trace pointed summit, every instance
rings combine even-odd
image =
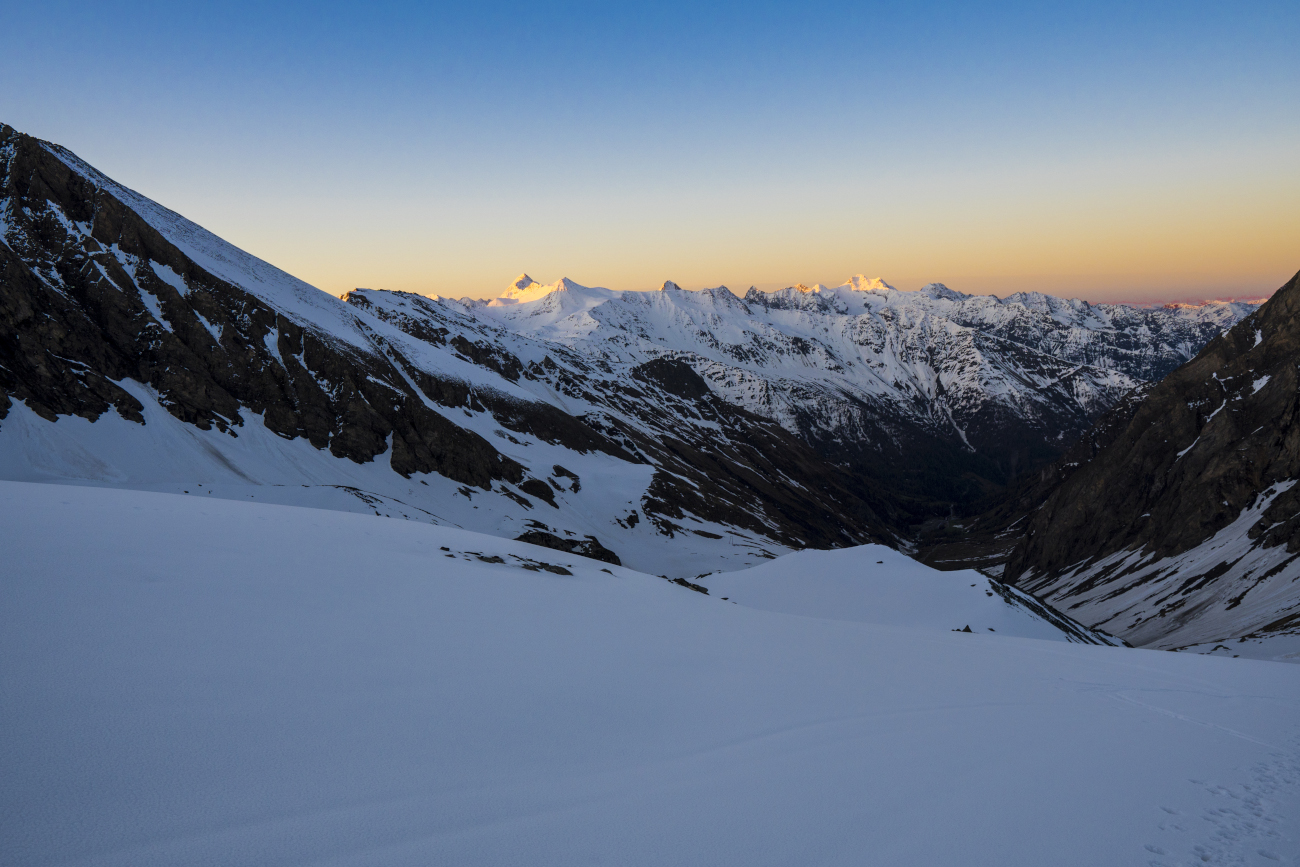
[[[510,308],[547,299],[545,305],[550,310],[565,310],[570,313],[583,305],[604,300],[613,294],[608,289],[584,286],[566,277],[561,278],[552,284],[540,284],[524,273],[499,297],[491,300],[487,306],[491,308]],[[531,305],[529,316],[536,315],[537,310]]]
[[[674,282],[669,280],[666,280],[661,287],[659,291],[682,291],[680,286]]]
[[[555,287],[541,285],[527,274],[523,273],[519,275],[499,297],[489,302],[489,306],[506,306],[535,300],[552,291]]]

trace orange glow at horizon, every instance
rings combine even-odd
[[[910,166],[886,187],[869,177],[846,178],[842,186],[679,188],[621,196],[598,189],[581,189],[534,207],[487,197],[457,196],[432,205],[421,197],[397,205],[386,199],[369,208],[326,198],[258,201],[204,222],[202,213],[187,214],[247,250],[335,295],[359,286],[455,297],[496,297],[522,271],[545,283],[567,276],[581,284],[624,290],[654,289],[667,279],[689,288],[725,285],[742,294],[751,284],[765,291],[799,283],[837,285],[854,273],[876,276],[903,290],[938,281],[967,294],[1005,295],[1026,290],[1099,302],[1155,303],[1268,296],[1300,269],[1300,165],[1275,142],[1247,160],[1226,161],[1216,155],[1146,156],[1126,164],[1033,167],[973,174],[953,169],[941,177],[924,166]]]
[[[496,297],[519,272],[622,290],[726,285],[737,291],[840,281],[862,272],[909,290],[937,281],[970,295],[1039,291],[1094,301],[1166,301],[1269,295],[1300,269],[1300,116],[1300,4],[937,4],[623,4],[502,10],[491,4],[379,4],[362,16],[292,4],[190,4],[162,16],[147,4],[89,4],[51,39],[44,4],[14,4],[0,33],[6,124],[71,149],[105,174],[276,266],[334,295],[360,286],[459,297]]]

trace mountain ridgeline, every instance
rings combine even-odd
[[[1145,646],[1244,652],[1263,646],[1295,653],[1300,645],[1300,420],[1300,273],[1252,315],[1209,343],[1196,358],[1150,388],[1112,423],[1087,458],[1058,467],[1038,509],[1028,515],[1003,575],[1074,617]]]
[[[859,276],[837,287],[798,286],[771,293],[681,289],[669,281],[655,292],[616,292],[563,280],[543,286],[525,275],[490,303],[361,288],[336,299],[217,238],[184,218],[109,179],[66,150],[0,125],[0,478],[66,480],[310,505],[425,520],[576,551],[675,578],[746,566],[794,549],[880,542],[907,549],[919,525],[998,497],[1049,468],[1099,420],[1132,403],[1139,390],[1163,379],[1256,309],[1242,302],[1141,309],[1023,293],[1003,298],[963,295],[937,283],[909,293]],[[1076,549],[1047,547],[1017,553],[1017,575],[1052,576]]]
[[[867,489],[888,491],[885,515],[897,535],[930,516],[996,493],[1009,481],[1054,459],[1104,411],[1144,380],[1173,369],[1225,326],[1253,309],[1247,304],[1145,311],[1037,296],[1006,299],[964,296],[938,285],[909,293],[858,278],[836,289],[796,287],[767,295],[751,290],[742,298],[723,288],[688,293],[667,282],[659,292],[616,293],[563,281],[542,287],[523,276],[507,296],[487,303],[358,290],[345,298],[415,336],[456,334],[465,356],[496,366],[505,375],[525,368],[519,357],[545,350],[556,389],[603,414],[612,411],[652,426],[665,417],[661,408],[623,394],[626,381],[644,381],[637,367],[662,358],[688,364],[712,394],[749,413],[775,422]],[[673,418],[671,430],[684,431],[696,425],[690,413]]]

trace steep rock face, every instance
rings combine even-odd
[[[248,412],[281,437],[307,439],[313,446],[361,463],[390,451],[393,469],[402,474],[437,472],[465,483],[487,488],[493,479],[519,480],[523,470],[480,437],[456,426],[424,405],[377,342],[370,353],[301,322],[200,267],[116,196],[111,182],[75,170],[75,158],[5,127],[0,129],[0,193],[5,199],[0,257],[0,419],[16,397],[46,420],[72,414],[94,421],[112,405],[123,418],[142,422],[139,402],[115,383],[128,378],[149,386],[173,416],[204,430],[214,427],[235,437]]]
[[[1196,358],[1151,388],[1117,436],[1064,476],[1032,518],[1006,569],[1005,576],[1077,618],[1145,646],[1180,647],[1300,631],[1300,434],[1297,413],[1300,408],[1300,278],[1297,274],[1257,312],[1209,343]]]

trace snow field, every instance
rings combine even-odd
[[[724,602],[643,574],[460,529],[337,512],[104,488],[0,482],[0,780],[0,863],[29,865],[280,864],[683,864],[1098,865],[1295,863],[1300,802],[1300,669],[1294,666],[951,632],[946,626],[855,622],[862,607],[844,569],[823,571],[817,605],[795,615]],[[754,604],[786,605],[758,592],[765,572],[711,577],[751,591]],[[525,561],[564,567],[571,575],[524,569]],[[907,576],[898,574],[886,595],[902,599]],[[826,609],[833,585],[846,595],[839,609]],[[907,618],[904,599],[885,620]]]
[[[783,613],[888,626],[901,625],[938,630],[970,628],[979,633],[1063,641],[1067,639],[1058,628],[1022,608],[1010,606],[989,587],[989,579],[974,570],[939,572],[885,546],[872,545],[832,550],[802,550],[752,568],[698,578],[713,594],[752,608]]]
[[[691,534],[667,541],[647,519],[630,528],[615,523],[638,509],[655,470],[597,452],[582,454],[521,434],[512,434],[514,441],[494,435],[500,427],[489,413],[469,414],[438,409],[462,427],[486,437],[500,452],[516,459],[542,479],[558,464],[580,476],[581,491],[555,491],[558,510],[537,500],[531,510],[506,497],[499,481],[491,492],[463,485],[436,473],[404,478],[390,468],[388,452],[365,464],[335,457],[302,439],[287,440],[267,430],[260,417],[249,412],[234,438],[215,429],[204,431],[176,419],[160,405],[152,389],[129,379],[118,383],[143,404],[144,426],[124,419],[111,409],[94,423],[68,415],[51,424],[17,401],[0,425],[0,479],[113,486],[173,493],[201,490],[219,498],[326,508],[424,521],[513,538],[530,529],[530,521],[540,521],[561,535],[595,535],[628,565],[658,574],[689,577],[711,569],[744,567],[786,549],[766,539],[707,521],[695,525],[722,538],[712,539]]]

